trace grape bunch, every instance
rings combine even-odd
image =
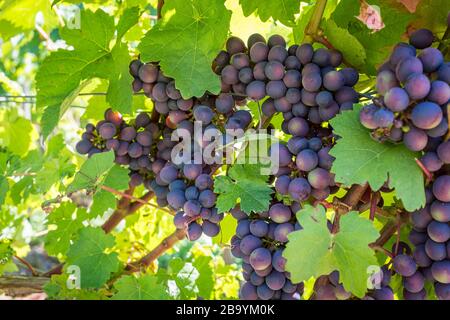
[[[372,130],[371,135],[381,141],[402,142],[410,150],[422,153],[419,164],[427,175],[429,184],[426,189],[426,207],[411,213],[412,230],[409,235],[410,241],[415,247],[412,253],[407,251],[396,255],[393,260],[393,270],[403,277],[404,298],[408,300],[424,300],[427,296],[425,285],[427,281],[433,282],[437,298],[444,300],[450,300],[450,178],[448,172],[450,161],[450,144],[447,140],[448,130],[448,105],[450,98],[450,66],[438,49],[433,47],[434,35],[428,29],[420,29],[411,34],[409,43],[399,43],[394,49],[388,61],[380,67],[377,77],[377,91],[381,95],[370,104],[362,108],[360,115],[361,123],[367,128]]]
[[[76,145],[76,150],[81,154],[86,154],[90,157],[94,154],[113,150],[115,155],[115,162],[120,165],[128,166],[130,173],[130,186],[135,187],[143,183],[145,177],[149,175],[151,168],[151,162],[154,143],[161,133],[158,124],[151,121],[150,116],[146,113],[139,113],[134,121],[126,122],[120,113],[108,108],[104,114],[104,120],[99,121],[96,125],[89,123],[87,124],[81,140]]]
[[[416,211],[411,214],[411,220],[413,228],[409,236],[410,242],[415,246],[412,256],[405,254],[399,255],[394,258],[394,267],[397,273],[404,276],[405,298],[411,297],[425,299],[426,293],[424,289],[424,285],[427,280],[434,283],[435,292],[439,299],[446,300],[450,300],[450,199],[449,195],[450,185],[450,176],[444,174],[437,177],[426,190],[427,202],[425,208]]]
[[[222,76],[222,93],[220,99],[233,93],[257,101],[264,99],[261,108],[263,114],[267,119],[280,111],[283,115],[282,130],[293,137],[286,144],[278,144],[270,149],[278,158],[280,167],[274,174],[278,177],[276,185],[278,192],[283,195],[289,195],[296,201],[305,201],[311,196],[318,200],[323,200],[338,189],[335,185],[333,177],[329,172],[334,158],[328,153],[334,141],[331,129],[322,127],[323,123],[331,119],[342,110],[352,110],[354,103],[359,102],[359,94],[352,88],[359,80],[359,73],[353,68],[339,68],[342,62],[342,55],[339,51],[321,48],[316,50],[309,44],[293,45],[286,49],[286,42],[280,35],[273,35],[266,41],[260,34],[253,34],[247,41],[248,50],[242,39],[232,37],[227,41],[226,50],[219,53],[213,66],[214,71]]]
[[[328,275],[321,276],[316,279],[314,286],[314,292],[312,298],[315,300],[345,300],[354,299],[352,293],[347,291],[339,280],[339,271],[334,271]],[[383,266],[378,273],[373,274],[371,280],[376,287],[368,292],[361,300],[394,300],[394,296],[393,291],[389,285],[391,278],[391,274],[387,266]]]
[[[231,251],[234,256],[243,260],[243,275],[245,282],[240,289],[240,298],[244,300],[299,300],[304,288],[303,283],[297,284],[292,283],[289,273],[284,270],[286,261],[282,254],[288,240],[287,235],[291,232],[301,228],[297,221],[294,213],[300,210],[300,203],[294,202],[289,206],[275,200],[267,211],[248,215],[237,207],[231,210],[232,215],[238,222],[235,235],[231,238]]]
[[[420,29],[411,34],[409,43],[400,43],[396,45],[388,61],[379,68],[376,87],[380,96],[374,99],[374,103],[367,105],[361,110],[360,119],[363,126],[372,130],[372,136],[382,141],[388,140],[396,143],[402,141],[407,148],[413,151],[432,151],[424,156],[424,162],[431,172],[437,171],[440,162],[435,153],[436,145],[440,144],[448,130],[448,123],[445,118],[447,105],[450,99],[450,64],[444,61],[443,54],[436,48],[432,47],[434,37],[430,30]]]
[[[157,204],[163,207],[168,206],[175,211],[174,223],[177,228],[187,228],[187,235],[190,240],[198,240],[202,234],[212,237],[216,236],[220,231],[219,224],[224,217],[224,213],[219,213],[215,205],[217,197],[213,190],[213,176],[218,167],[217,163],[210,163],[203,158],[199,161],[195,161],[197,150],[205,150],[216,141],[204,138],[219,133],[216,138],[221,140],[221,144],[231,144],[234,138],[225,131],[240,129],[244,130],[252,123],[252,115],[246,110],[236,110],[237,100],[242,101],[242,99],[231,96],[224,97],[207,94],[199,98],[184,99],[176,88],[174,80],[164,76],[158,65],[153,63],[143,63],[139,60],[133,60],[130,65],[130,74],[134,77],[133,88],[135,92],[143,90],[145,95],[153,100],[156,112],[162,117],[161,121],[165,124],[161,139],[157,142],[153,161],[151,165],[152,177],[144,180],[144,185],[155,193]],[[181,163],[176,164],[173,160],[173,149],[179,142],[171,140],[174,133],[184,138],[189,137],[192,151]],[[200,138],[194,131],[195,123],[201,123],[201,132]],[[217,154],[212,154],[213,159]]]

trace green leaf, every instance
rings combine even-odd
[[[114,166],[114,151],[95,154],[84,162],[79,171],[77,172],[73,181],[67,188],[67,192],[70,193],[83,189],[93,189],[97,186],[103,183],[101,178],[105,176],[110,169]]]
[[[145,275],[138,278],[134,276],[130,275],[128,276],[124,276],[115,282],[114,286],[117,292],[112,298],[114,300],[166,300],[170,298],[164,286],[158,283],[157,277],[150,275]]]
[[[3,205],[4,201],[5,201],[6,195],[9,190],[9,185],[7,180],[5,176],[1,175],[0,176],[0,206]]]
[[[255,12],[259,16],[262,21],[267,21],[271,16],[274,20],[279,21],[288,26],[292,26],[295,24],[295,20],[294,15],[300,12],[300,2],[296,0],[263,1],[255,0],[239,0],[240,4],[242,8],[244,15],[248,16]]]
[[[139,7],[135,6],[137,7],[133,7],[125,9],[117,25],[117,37],[118,39],[122,39],[122,38],[128,30],[136,24],[137,24],[139,19],[140,13]]]
[[[100,9],[94,12],[87,10],[81,10],[81,29],[62,28],[61,35],[66,42],[75,48],[71,51],[67,50],[59,50],[49,55],[42,63],[36,76],[37,100],[37,108],[46,108],[41,121],[44,138],[49,135],[80,92],[89,85],[92,78],[102,78],[110,81],[107,98],[112,107],[124,113],[129,113],[131,109],[132,95],[130,83],[132,79],[128,72],[129,56],[127,48],[121,41],[121,37],[137,20],[139,12],[137,8],[126,9],[117,26],[118,37],[114,46],[110,48],[114,35],[114,18]]]
[[[358,40],[345,29],[338,27],[333,20],[327,20],[323,25],[324,32],[328,40],[333,44],[334,48],[342,52],[343,55],[346,60],[351,62],[352,66],[359,68],[365,65],[366,53],[364,48]]]
[[[212,257],[208,256],[198,256],[192,263],[199,273],[199,277],[197,278],[196,283],[199,291],[198,293],[200,297],[209,298],[214,289],[214,276],[212,268],[210,264]]]
[[[31,135],[33,131],[32,125],[30,121],[24,118],[17,116],[17,112],[9,112],[5,114],[0,119],[2,124],[0,127],[0,144],[6,147],[13,153],[17,155],[21,156],[25,155],[28,151],[30,147],[31,141]]]
[[[170,281],[175,281],[176,286],[178,291],[170,294],[175,296],[179,299],[191,299],[198,296],[198,288],[196,282],[199,276],[198,270],[189,262],[187,262],[178,257],[170,260],[169,264],[167,269],[159,269],[157,275],[158,279],[165,282]]]
[[[162,69],[166,75],[175,79],[177,87],[185,98],[193,96],[201,96],[207,91],[218,94],[220,90],[220,79],[211,69],[212,61],[224,45],[228,34],[231,12],[226,9],[222,0],[172,0],[165,2],[162,11],[162,18],[154,27],[150,29],[142,40],[138,48],[144,61],[159,61]]]
[[[105,177],[103,185],[114,189],[120,191],[126,190],[128,187],[129,176],[128,175],[128,170],[118,165],[114,165],[109,171],[106,177]],[[107,209],[116,207],[116,198],[112,193],[102,189],[99,189],[95,194],[93,198],[93,203],[90,210],[91,214],[98,215],[102,215]]]
[[[113,273],[118,271],[119,266],[119,262],[117,253],[105,253],[105,250],[112,248],[115,244],[115,238],[111,235],[106,235],[101,228],[86,227],[80,230],[78,239],[76,240],[67,253],[67,257],[66,266],[78,266],[80,269],[80,278],[81,288],[99,288],[105,284]]]
[[[217,207],[220,212],[226,212],[235,207],[236,203],[240,200],[240,209],[247,213],[267,211],[273,191],[266,181],[268,177],[260,174],[261,167],[257,165],[234,165],[229,171],[228,176],[220,176],[216,177],[214,188],[214,191],[219,194],[217,200]]]
[[[76,211],[76,206],[72,203],[68,202],[64,202],[49,215],[48,222],[49,225],[55,225],[57,229],[49,231],[45,239],[45,248],[48,254],[55,256],[59,254],[65,254],[69,248],[74,237],[83,226],[83,221],[87,218],[87,214],[85,210],[80,208]]]
[[[336,175],[335,180],[348,186],[355,184],[363,184],[368,182],[373,190],[379,190],[388,179],[389,185],[395,189],[397,196],[401,199],[406,210],[413,211],[425,205],[425,196],[423,176],[422,171],[414,160],[420,155],[410,151],[402,144],[395,145],[388,142],[380,143],[370,138],[370,132],[361,125],[359,119],[360,107],[355,107],[355,111],[346,111],[339,115],[330,122],[335,132],[340,138],[330,152],[336,159],[331,170]]]
[[[303,229],[292,233],[288,235],[289,241],[282,255],[287,259],[286,269],[290,274],[294,283],[306,281],[312,277],[316,278],[322,275],[327,275],[335,270],[339,270],[341,280],[345,289],[360,297],[364,296],[367,289],[368,267],[378,264],[375,254],[368,245],[376,240],[379,234],[370,221],[359,216],[358,212],[350,212],[340,218],[340,231],[334,235],[329,232],[327,225],[327,219],[325,210],[323,206],[313,207],[308,205],[297,214],[297,218]]]
[[[387,5],[385,0],[372,0],[369,4],[379,6],[382,19],[385,27],[376,33],[369,29],[360,21],[356,18],[359,14],[360,3],[355,1],[340,1],[336,9],[331,16],[331,19],[341,28],[348,30],[349,33],[357,38],[364,48],[366,53],[366,65],[360,70],[375,76],[377,67],[383,63],[391,52],[390,48],[400,41],[407,28],[408,24],[415,17],[404,10],[400,10],[390,4]],[[336,43],[330,42],[334,45]]]

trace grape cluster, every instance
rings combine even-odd
[[[411,219],[413,228],[409,236],[410,242],[415,246],[412,255],[403,254],[399,255],[394,258],[394,267],[397,273],[404,277],[405,298],[425,299],[426,293],[424,289],[424,285],[427,280],[434,283],[435,292],[439,299],[446,300],[450,300],[450,199],[449,195],[450,185],[450,175],[441,175],[426,189],[427,201],[425,208],[416,211],[411,214]]]
[[[315,300],[346,300],[354,298],[351,292],[348,292],[344,287],[340,281],[338,271],[333,271],[331,274],[318,277],[314,285],[314,293],[312,297]],[[393,291],[389,285],[391,278],[391,274],[386,265],[380,269],[380,272],[373,275],[371,280],[377,287],[369,291],[361,300],[394,300],[394,296]]]
[[[445,118],[446,110],[450,97],[450,64],[444,61],[443,55],[437,48],[431,47],[434,37],[430,30],[420,29],[411,34],[409,43],[400,43],[396,45],[388,61],[380,67],[377,77],[377,90],[380,96],[361,110],[360,120],[364,127],[372,130],[372,136],[382,141],[387,140],[394,142],[403,142],[407,148],[413,151],[431,151],[424,156],[424,162],[431,172],[437,171],[441,162],[436,155],[435,150],[448,130],[448,124]]]
[[[222,144],[231,143],[234,138],[226,133],[227,129],[240,129],[244,130],[252,123],[252,115],[246,110],[236,110],[237,101],[243,100],[230,95],[226,97],[207,94],[199,98],[184,99],[176,88],[174,80],[164,76],[158,65],[153,63],[143,63],[139,60],[133,60],[130,65],[130,74],[134,77],[133,88],[135,92],[142,90],[146,96],[153,100],[155,109],[162,118],[166,126],[163,131],[162,138],[156,144],[156,150],[151,167],[153,178],[144,180],[144,185],[155,193],[158,205],[163,206],[168,206],[177,212],[174,218],[174,223],[177,228],[186,228],[189,240],[198,240],[202,234],[212,237],[216,236],[220,231],[219,224],[225,216],[215,208],[216,196],[213,190],[213,181],[212,176],[217,168],[217,163],[213,164],[209,163],[202,158],[200,162],[195,160],[197,150],[204,150],[215,141],[206,139],[208,135],[213,136],[217,131],[222,134],[217,138],[222,140]],[[188,160],[180,164],[173,163],[173,149],[178,142],[171,140],[175,130],[183,130],[178,136],[191,137],[192,152],[188,156]],[[201,138],[194,134],[194,122],[201,123]]]
[[[301,228],[296,219],[295,214],[300,208],[300,204],[295,202],[288,206],[274,200],[268,211],[248,215],[237,207],[231,210],[232,215],[238,222],[236,233],[231,240],[231,251],[234,256],[243,260],[243,276],[245,281],[240,290],[240,298],[246,300],[298,300],[303,292],[303,283],[297,284],[292,283],[289,273],[284,270],[286,261],[282,254],[288,240],[287,235],[291,232]]]
[[[323,200],[338,189],[335,185],[333,176],[329,172],[334,158],[328,153],[334,141],[331,129],[322,127],[322,123],[331,119],[342,110],[352,110],[354,103],[358,102],[360,95],[352,88],[359,80],[359,73],[353,68],[336,69],[342,64],[342,56],[340,52],[321,48],[316,50],[309,44],[293,45],[286,49],[286,42],[280,35],[273,35],[267,41],[260,34],[252,34],[246,44],[239,38],[231,37],[226,44],[226,49],[218,55],[213,66],[215,72],[221,75],[223,92],[219,98],[226,97],[230,94],[236,94],[258,101],[266,98],[261,107],[263,115],[268,118],[280,111],[283,115],[282,130],[293,137],[286,144],[278,144],[271,148],[271,156],[277,156],[280,168],[273,173],[277,176],[276,189],[281,195],[289,195],[296,201],[305,201],[311,196],[318,200]]]
[[[120,113],[116,112],[111,109],[107,109],[104,114],[104,120],[99,121],[96,125],[89,123],[87,124],[81,140],[76,145],[76,150],[81,154],[86,154],[90,157],[94,154],[113,150],[115,155],[115,163],[128,166],[130,170],[130,186],[136,186],[142,184],[146,175],[148,175],[151,169],[151,163],[154,141],[160,136],[160,130],[158,124],[152,121],[147,113],[139,113],[135,120],[128,122],[125,121]]]
[[[382,141],[402,142],[409,150],[423,152],[419,163],[430,179],[426,192],[426,207],[411,213],[411,219],[413,228],[410,234],[410,241],[415,247],[412,253],[407,250],[395,256],[393,260],[393,269],[403,277],[404,298],[408,300],[424,300],[428,296],[424,286],[428,280],[434,283],[435,291],[439,299],[450,300],[450,178],[448,171],[450,160],[450,144],[447,140],[448,130],[448,116],[447,109],[450,98],[450,67],[439,50],[433,47],[434,37],[430,30],[420,29],[411,34],[409,44],[399,43],[394,49],[388,61],[381,67],[377,76],[377,90],[381,96],[361,110],[360,117],[361,123],[367,128],[371,129],[373,137]]]

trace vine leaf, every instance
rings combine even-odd
[[[380,236],[378,232],[370,221],[359,216],[357,212],[349,212],[340,219],[340,231],[336,234],[331,234],[327,226],[327,219],[325,210],[323,206],[313,207],[308,205],[297,213],[297,219],[303,228],[288,235],[289,241],[282,255],[286,258],[286,270],[290,273],[294,283],[308,280],[312,277],[316,278],[322,275],[327,275],[335,270],[339,270],[341,280],[345,289],[360,297],[364,296],[367,290],[368,268],[373,265],[378,265],[374,252],[368,245],[376,240]]]
[[[171,290],[170,294],[178,299],[191,299],[198,296],[199,290],[197,284],[200,274],[198,270],[193,266],[191,262],[187,262],[179,258],[174,258],[169,261],[169,264],[167,269],[160,268],[157,273],[158,280],[167,283],[167,281],[174,281],[176,286],[175,290]]]
[[[228,32],[231,15],[230,11],[226,9],[222,0],[213,0],[209,1],[201,0],[173,0],[166,1],[162,9],[162,18],[154,27],[149,30],[142,40],[138,48],[144,61],[159,61],[161,67],[166,75],[175,79],[177,87],[185,98],[193,96],[201,96],[207,91],[218,94],[220,90],[220,78],[211,70],[211,64],[214,58],[224,45]]]
[[[66,265],[79,267],[80,271],[80,282],[81,288],[99,288],[106,283],[112,273],[118,271],[119,266],[119,262],[117,253],[105,253],[105,250],[112,248],[115,244],[114,236],[110,235],[106,235],[104,231],[100,228],[87,227],[80,230],[78,238],[73,244],[68,251]]]
[[[132,275],[122,277],[115,282],[114,286],[117,292],[112,298],[114,300],[166,300],[170,298],[170,297],[166,290],[165,286],[159,283],[157,277],[150,275],[144,275],[138,278]]]
[[[122,191],[128,189],[128,180],[129,182],[128,170],[118,165],[114,165],[108,172],[106,176],[102,185],[109,187],[115,190]],[[92,205],[90,209],[90,213],[96,215],[100,215],[104,213],[107,209],[116,207],[116,199],[114,194],[103,189],[99,189],[93,197],[93,201]]]
[[[31,142],[33,130],[33,127],[30,121],[22,117],[18,116],[17,111],[13,110],[14,111],[7,112],[0,116],[0,120],[2,124],[0,127],[0,138],[1,144],[9,149],[13,153],[19,156],[24,156],[28,152]]]
[[[300,5],[299,1],[295,0],[264,1],[254,0],[241,0],[239,1],[245,16],[248,16],[255,12],[260,18],[263,22],[267,21],[271,17],[275,20],[281,22],[287,26],[295,26],[295,19],[294,15],[300,12]]]
[[[67,193],[71,193],[83,189],[93,189],[98,186],[102,185],[104,182],[104,178],[109,171],[114,167],[114,152],[112,151],[107,152],[95,154],[90,158],[85,161],[78,172],[77,172],[73,181],[67,188]]]
[[[360,70],[371,75],[375,75],[377,71],[377,67],[383,63],[391,51],[391,47],[397,43],[404,33],[414,16],[402,9],[391,5],[386,5],[386,0],[372,0],[369,5],[381,7],[381,16],[385,27],[379,31],[374,32],[357,19],[360,12],[361,5],[359,1],[340,1],[330,18],[341,28],[347,30],[352,35],[361,43],[365,50],[366,56],[366,62]],[[330,42],[334,45],[336,43]]]
[[[240,200],[240,209],[247,213],[256,212],[262,212],[268,209],[273,191],[267,183],[268,176],[261,175],[260,171],[261,167],[258,165],[234,165],[229,171],[227,176],[219,176],[215,178],[214,191],[219,194],[217,201],[217,207],[219,212],[226,212],[235,207],[236,203]]]
[[[121,41],[124,34],[133,24],[137,23],[139,12],[138,8],[130,8],[125,10],[117,26],[117,37],[113,48],[111,44],[115,33],[114,18],[100,9],[95,12],[88,10],[81,10],[80,29],[70,29],[66,27],[61,30],[61,36],[74,50],[59,50],[49,55],[43,62],[36,76],[37,100],[37,108],[45,108],[41,121],[43,137],[47,137],[57,125],[59,120],[71,105],[80,92],[89,85],[92,78],[101,78],[109,80],[109,86],[107,94],[107,100],[112,107],[124,113],[131,112],[132,94],[130,83],[132,79],[128,72],[129,55],[127,48]]]
[[[338,27],[334,21],[330,20],[325,20],[327,21],[323,24],[324,32],[328,40],[333,44],[334,48],[342,52],[343,56],[349,61],[351,61],[352,65],[357,68],[364,66],[366,58],[366,53],[364,48],[359,41],[359,40],[349,33],[348,30]]]
[[[341,137],[329,153],[336,158],[331,170],[336,176],[336,181],[348,186],[355,184],[363,184],[368,182],[373,190],[379,190],[389,180],[389,186],[395,188],[396,194],[402,201],[406,210],[413,211],[425,205],[425,196],[423,175],[421,170],[415,161],[419,154],[410,151],[402,144],[380,143],[372,139],[368,130],[361,125],[359,119],[360,105],[352,111],[346,111],[330,121],[335,133]]]
[[[62,253],[66,253],[70,246],[71,241],[78,232],[83,226],[83,222],[87,217],[87,211],[81,208],[77,210],[75,204],[68,202],[64,202],[48,216],[48,224],[56,226],[56,228],[49,231],[45,239],[45,248],[48,254],[55,256]]]

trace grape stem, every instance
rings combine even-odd
[[[419,159],[415,158],[415,161],[417,164],[421,169],[425,175],[426,177],[427,183],[429,182],[433,179],[433,175],[424,165]]]
[[[22,258],[16,255],[14,255],[15,260],[16,259],[28,269],[32,274],[32,276],[38,276],[39,274],[29,262]]]
[[[305,29],[305,38],[304,42],[307,43],[311,43],[317,40],[316,39],[316,38],[319,34],[319,29],[320,25],[327,2],[327,0],[318,0],[316,4],[310,20],[308,24]]]
[[[336,234],[339,230],[339,223],[340,217],[353,209],[358,203],[368,187],[368,183],[363,185],[353,185],[344,197],[342,201],[335,197],[332,204],[336,207],[331,233]]]
[[[186,235],[188,229],[178,229],[162,240],[160,244],[159,244],[151,251],[146,255],[137,261],[130,263],[126,266],[125,273],[130,273],[137,272],[141,270],[141,268],[145,268],[151,265],[156,259],[174,246],[178,241],[183,239]]]
[[[157,20],[160,20],[162,17],[162,8],[164,4],[164,0],[158,0],[157,9]]]

